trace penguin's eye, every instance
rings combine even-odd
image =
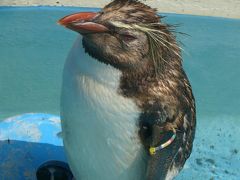
[[[135,40],[136,38],[137,37],[127,34],[120,34],[120,36],[121,40],[125,42],[129,42]]]

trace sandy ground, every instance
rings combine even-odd
[[[184,0],[142,0],[151,6],[158,8],[159,12],[163,12],[183,14],[189,14],[209,16],[215,16],[231,18],[240,18],[240,0]],[[77,1],[69,0],[10,0],[12,1],[6,0],[0,0],[0,6],[36,6],[40,5],[61,6],[70,6],[93,7],[102,7],[111,0],[94,0],[90,1],[84,0],[75,0]]]

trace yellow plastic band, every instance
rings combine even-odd
[[[176,134],[174,130],[174,133],[170,139],[166,142],[157,147],[150,147],[149,150],[150,155],[155,155],[157,150],[163,149],[164,148],[168,146],[173,142],[176,137]]]

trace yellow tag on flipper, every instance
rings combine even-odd
[[[150,155],[154,155],[156,152],[156,148],[152,147],[150,147],[149,150]]]

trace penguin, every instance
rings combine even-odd
[[[176,40],[174,33],[174,27],[162,22],[162,16],[158,15],[157,10],[137,0],[114,0],[107,5],[99,12],[82,12],[69,15],[59,20],[59,24],[78,33],[78,38],[70,51],[64,67],[61,97],[61,120],[64,145],[69,164],[74,176],[78,180],[171,180],[180,172],[191,153],[195,134],[196,120],[195,102],[190,83],[182,67],[181,49]]]

